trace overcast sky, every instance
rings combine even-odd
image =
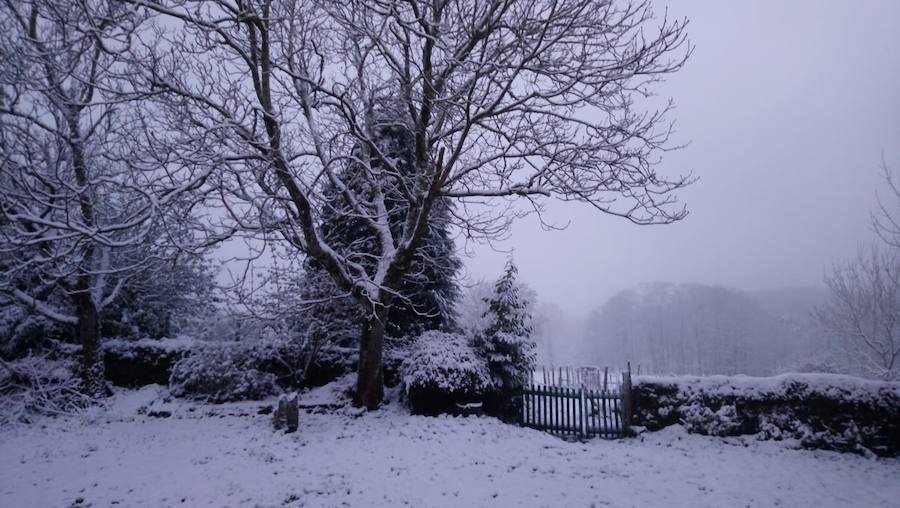
[[[850,256],[873,238],[868,215],[875,205],[875,192],[881,183],[878,170],[882,155],[900,174],[900,1],[847,1],[733,2],[680,0],[672,3],[658,2],[659,14],[669,5],[669,15],[690,20],[688,32],[695,51],[685,68],[657,89],[675,100],[676,141],[691,143],[679,152],[666,154],[659,170],[671,174],[691,172],[701,180],[679,194],[691,211],[687,219],[676,225],[641,227],[578,205],[551,204],[549,218],[571,225],[564,231],[542,231],[536,219],[519,221],[502,248],[513,249],[523,280],[536,289],[542,300],[557,302],[576,318],[618,290],[648,281],[697,282],[751,289],[820,285],[826,269],[834,260]],[[476,245],[474,256],[465,260],[470,277],[494,279],[501,269],[506,255]]]

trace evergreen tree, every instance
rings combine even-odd
[[[490,307],[484,316],[490,319],[488,327],[474,339],[475,346],[486,359],[496,387],[506,407],[500,410],[508,409],[510,400],[515,400],[514,395],[521,386],[526,375],[533,370],[536,360],[536,345],[531,339],[531,317],[528,311],[528,303],[520,293],[520,287],[516,283],[517,269],[511,258],[507,262],[504,273],[496,283],[493,296],[485,300]]]
[[[175,336],[188,328],[193,321],[213,314],[217,300],[215,294],[215,273],[209,260],[200,256],[191,256],[186,254],[168,259],[155,260],[147,264],[145,269],[128,280],[121,289],[119,299],[101,312],[101,326],[104,337],[114,337],[138,339],[147,337],[156,339]]]
[[[449,231],[450,203],[442,200],[436,204],[428,226],[401,286],[389,315],[386,329],[387,335],[395,337],[416,336],[428,330],[446,330],[455,328],[454,303],[460,293],[455,278],[462,264],[455,252],[455,246]],[[357,305],[349,301],[349,296],[341,295],[331,279],[316,262],[309,260],[305,264],[303,299],[315,302],[307,314],[308,330],[324,334],[340,342],[359,338]],[[349,204],[339,198],[327,202],[338,202],[342,205],[323,211],[322,231],[329,244],[335,246],[338,253],[369,270],[374,270],[372,253],[377,252],[377,238],[361,219],[354,217]],[[401,173],[401,179],[412,185],[414,166],[414,137],[409,127],[397,119],[403,116],[392,110],[387,100],[381,111],[374,113],[370,123],[379,151],[394,160]],[[363,195],[372,191],[362,188],[364,171],[383,171],[382,165],[376,156],[367,156],[368,151],[359,146],[353,153],[356,158],[368,161],[368,168],[359,162],[350,164],[343,170],[340,180]],[[389,188],[384,191],[389,224],[394,235],[401,236],[407,207],[400,188]],[[325,191],[337,196],[339,190],[331,184]],[[393,182],[394,178],[383,178],[383,183]]]

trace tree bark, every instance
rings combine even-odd
[[[375,409],[381,404],[384,395],[383,370],[382,366],[385,326],[387,315],[387,310],[382,310],[369,315],[363,323],[360,343],[357,386],[354,404],[370,410]]]
[[[78,320],[76,331],[77,338],[82,347],[82,370],[81,374],[84,385],[84,389],[87,394],[94,397],[102,397],[106,395],[107,391],[104,381],[103,365],[98,355],[99,343],[99,318],[97,308],[88,290],[82,290],[74,295]]]

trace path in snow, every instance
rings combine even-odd
[[[490,418],[412,417],[396,405],[355,418],[351,413],[319,414],[302,413],[299,433],[288,435],[273,433],[268,416],[255,415],[256,404],[241,406],[250,416],[208,415],[208,405],[167,418],[122,415],[127,408],[95,415],[96,422],[49,420],[42,426],[0,429],[0,503],[1,507],[132,506],[470,506],[764,506],[867,507],[900,505],[900,459],[870,460],[855,455],[787,449],[784,444],[688,435],[679,426],[632,440],[570,443],[540,432],[507,425]],[[232,411],[220,405],[219,413]]]

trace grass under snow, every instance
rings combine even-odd
[[[298,433],[286,435],[272,431],[269,416],[255,414],[263,402],[210,406],[181,402],[161,403],[162,387],[147,387],[137,392],[120,392],[104,409],[80,418],[43,420],[41,424],[0,429],[0,507],[134,506],[362,506],[646,506],[815,506],[892,507],[900,501],[900,459],[869,459],[854,455],[792,449],[787,443],[759,442],[750,437],[723,439],[687,434],[680,426],[622,441],[567,442],[544,433],[505,424],[493,418],[416,417],[395,401],[379,411],[364,414],[348,407],[332,411],[304,410]],[[324,387],[302,398],[300,404],[333,403],[336,387]],[[157,411],[171,411],[169,418],[146,416]]]

